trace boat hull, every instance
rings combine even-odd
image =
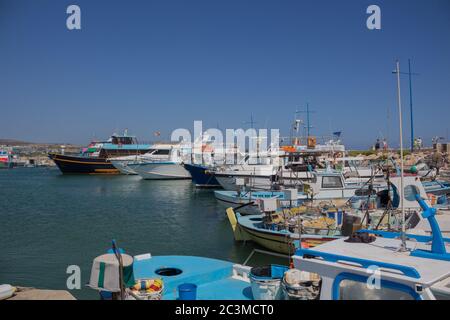
[[[111,160],[112,165],[122,174],[127,175],[137,175],[137,173],[134,169],[135,166],[133,161],[127,161],[115,160]]]
[[[240,188],[240,186],[236,185],[236,178],[241,178],[248,179],[249,183],[248,182],[249,187],[256,189],[263,190],[267,190],[271,188],[271,178],[267,176],[237,176],[227,175],[215,174],[216,178],[218,182],[224,190],[234,191],[238,191]]]
[[[235,208],[243,205],[247,205],[239,209],[239,213],[245,215],[260,214],[261,212],[258,205],[260,200],[270,198],[276,198],[280,200],[280,205],[286,207],[299,205],[303,200],[297,201],[293,201],[283,200],[283,194],[279,192],[274,193],[269,191],[261,191],[251,192],[245,193],[245,196],[239,196],[240,192],[230,191],[225,191],[219,190],[214,192],[216,198],[223,206]]]
[[[239,225],[241,232],[245,232],[253,242],[269,250],[280,253],[288,255],[292,255],[295,251],[295,241],[298,241],[298,239],[293,238],[286,234],[272,233],[269,231],[261,230],[257,230],[249,228]],[[302,235],[302,246],[311,248],[319,245],[337,239],[330,237],[315,237],[306,235]]]
[[[178,163],[170,162],[155,162],[153,163],[144,163],[135,167],[134,169],[143,179],[150,180],[172,180],[191,179],[190,173],[184,168],[182,164]]]
[[[208,187],[212,188],[221,187],[221,186],[214,175],[208,172],[208,168],[205,166],[194,164],[184,164],[184,168],[189,172],[192,177],[192,180],[196,187]]]
[[[240,213],[235,214],[230,211],[227,212],[230,223],[235,234],[235,240],[250,240],[267,249],[276,252],[288,255],[292,255],[299,244],[298,243],[299,237],[289,232],[283,232],[270,230],[256,227],[256,225],[262,216],[260,215],[256,215],[243,217]],[[330,236],[310,235],[304,234],[302,237],[302,247],[306,247],[310,248],[337,239],[337,237]]]
[[[13,168],[13,162],[1,162],[0,160],[0,169],[9,169]]]
[[[112,164],[109,160],[102,158],[92,158],[77,156],[73,156],[50,153],[48,158],[52,159],[63,174],[118,174],[120,173]]]

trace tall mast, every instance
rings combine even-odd
[[[312,128],[310,124],[310,114],[313,113],[314,113],[314,111],[310,111],[309,107],[309,103],[307,103],[306,106],[306,111],[296,111],[296,113],[306,113],[307,118],[306,129],[307,133],[307,137],[311,136],[310,135],[310,129]]]
[[[403,148],[402,125],[402,114],[401,97],[400,74],[400,64],[398,60],[396,62],[396,70],[395,72],[397,76],[397,83],[398,101],[399,123],[400,147],[400,162],[401,168],[400,191],[400,198],[402,223],[401,238],[402,243],[401,244],[400,251],[406,251],[406,241],[405,237],[406,231],[405,219],[404,202],[404,173],[403,152]]]
[[[408,65],[409,69],[407,73],[405,72],[400,72],[400,74],[403,74],[408,75],[409,81],[409,89],[410,115],[410,119],[411,147],[411,152],[415,151],[414,150],[414,130],[413,111],[413,106],[412,87],[412,76],[415,75],[420,75],[417,73],[413,73],[411,69],[411,61],[412,60],[408,59]]]
[[[414,148],[414,130],[413,115],[413,111],[412,92],[412,79],[411,66],[411,62],[409,58],[408,60],[409,72],[409,83],[410,103],[410,116],[411,136],[411,152],[413,152]]]

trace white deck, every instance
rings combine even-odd
[[[369,244],[361,243],[347,243],[342,239],[323,244],[313,249],[315,251],[356,258],[377,261],[399,265],[408,266],[416,269],[422,277],[414,282],[430,285],[434,283],[450,276],[450,262],[439,260],[428,259],[410,256],[410,252],[397,252],[400,245],[400,241],[396,239],[381,238],[377,237],[377,240]],[[407,241],[407,247],[409,250],[420,249],[430,249],[430,245],[423,244],[411,241]],[[392,270],[385,271],[394,277],[404,278],[400,271]],[[329,265],[336,265],[336,263],[315,259],[314,262]],[[345,263],[346,268],[354,268],[346,263]],[[447,252],[450,252],[450,246],[447,244]],[[338,265],[344,265],[344,263],[338,263]],[[362,269],[359,267],[353,267],[356,269]],[[382,269],[382,273],[386,270]]]

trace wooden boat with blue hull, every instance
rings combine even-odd
[[[48,153],[49,158],[53,160],[63,174],[119,174],[120,172],[117,168],[116,169],[108,158],[141,154],[144,154],[150,150],[151,145],[145,144],[138,144],[135,137],[129,136],[125,133],[124,135],[114,135],[106,141],[91,143],[88,147],[83,149],[79,154],[73,155],[68,155],[61,153]]]
[[[207,166],[198,164],[192,164],[184,163],[184,168],[192,175],[192,180],[196,187],[207,188],[221,188],[221,186],[214,175],[208,170],[211,169]]]

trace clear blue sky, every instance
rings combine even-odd
[[[86,144],[94,135],[99,138],[107,137],[114,131],[127,128],[142,140],[150,140],[157,129],[166,138],[174,128],[192,128],[194,120],[203,120],[206,127],[235,128],[245,127],[252,113],[258,127],[280,128],[286,136],[295,110],[309,103],[316,113],[312,114],[313,134],[327,134],[331,131],[342,130],[344,142],[351,148],[369,147],[378,136],[389,135],[394,146],[398,143],[396,92],[395,76],[391,72],[398,57],[403,71],[407,71],[407,59],[412,58],[414,71],[421,74],[413,79],[416,131],[428,144],[433,135],[446,136],[450,118],[450,2],[446,0],[415,1],[403,0],[282,1],[278,0],[185,0],[132,1],[64,0],[43,1],[0,0],[0,137],[42,142],[68,142]],[[82,12],[82,31],[69,31],[66,27],[66,7],[71,4],[79,4]],[[382,30],[369,31],[366,27],[366,8],[372,4],[380,5],[382,12]],[[405,125],[405,139],[409,140],[409,101],[407,77],[402,76]],[[390,109],[390,126],[386,121]]]

